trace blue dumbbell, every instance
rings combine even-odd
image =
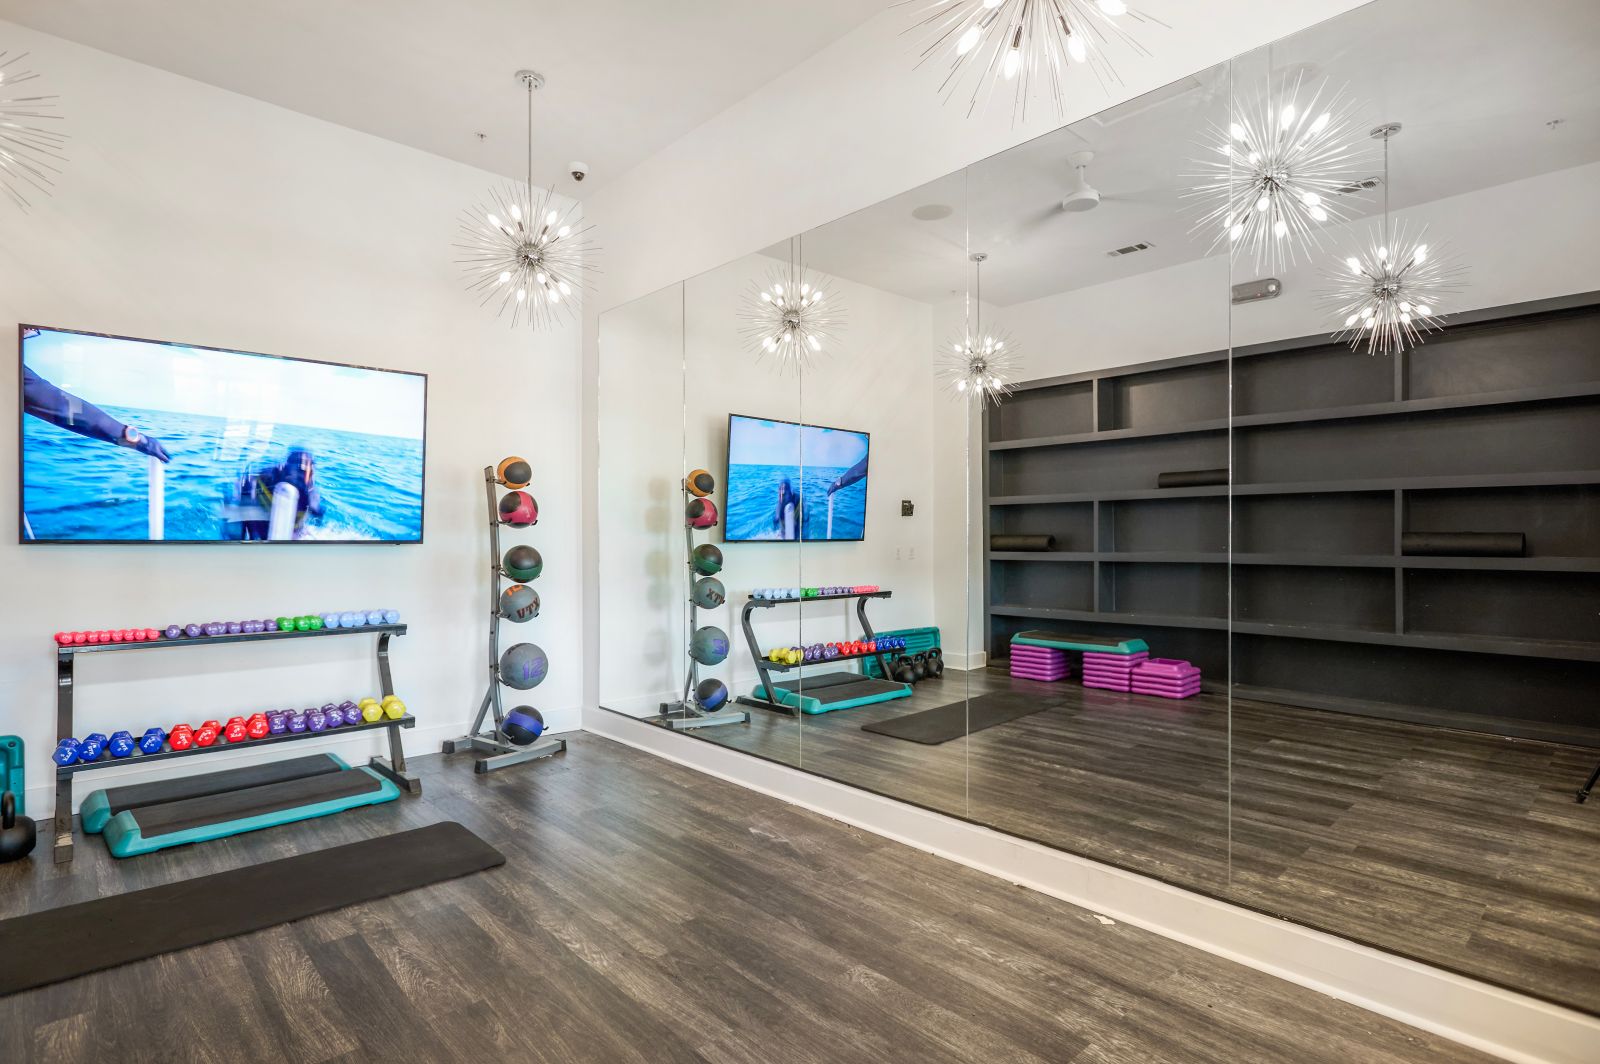
[[[110,739],[107,745],[112,757],[117,759],[121,759],[131,756],[136,748],[136,742],[128,731],[118,731]]]
[[[54,762],[63,767],[69,766],[78,760],[81,744],[76,738],[68,737],[61,740],[52,757]]]
[[[160,753],[165,746],[166,736],[165,730],[159,727],[152,727],[146,731],[139,741],[138,746],[142,753],[148,755]]]
[[[91,739],[84,740],[77,749],[79,761],[87,763],[98,760],[105,749],[105,741]]]
[[[383,611],[384,622],[390,624],[395,624],[399,623],[401,615],[399,611],[394,609],[386,609]]]

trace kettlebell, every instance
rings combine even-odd
[[[927,651],[926,660],[926,665],[928,676],[934,678],[941,678],[945,667],[942,658],[942,652],[937,647]]]
[[[0,798],[0,863],[10,862],[26,856],[34,849],[37,841],[37,829],[34,821],[26,816],[17,816],[15,808],[15,795],[7,790]]]
[[[912,663],[913,683],[926,679],[928,675],[925,655],[919,653],[913,659]]]
[[[893,666],[894,670],[894,677],[897,682],[908,684],[914,682],[915,677],[912,662],[903,656],[896,658]]]

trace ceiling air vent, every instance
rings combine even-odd
[[[1348,195],[1371,190],[1380,186],[1383,181],[1378,177],[1369,177],[1369,178],[1339,186],[1333,190],[1335,195]]]
[[[1153,247],[1153,244],[1146,242],[1138,242],[1107,252],[1108,257],[1119,257],[1143,251]]]

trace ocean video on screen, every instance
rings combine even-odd
[[[426,376],[44,328],[22,328],[22,539],[41,541],[275,541],[414,542],[422,540]]]
[[[737,415],[730,416],[724,535],[728,541],[771,540],[863,540],[866,513],[869,437],[867,433]]]

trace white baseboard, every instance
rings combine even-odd
[[[1600,1059],[1600,1019],[1554,1005],[1057,850],[867,792],[601,709],[585,711],[584,729],[650,753],[1181,942],[1510,1061],[1526,1064],[1596,1064]]]

